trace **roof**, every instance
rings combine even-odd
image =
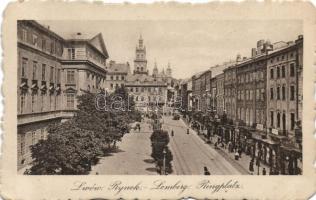
[[[128,63],[111,63],[108,68],[108,72],[109,74],[114,73],[127,73],[127,75],[130,71],[130,67]]]
[[[98,33],[98,34],[91,38],[89,37],[85,34],[79,33],[75,33],[77,34],[72,34],[72,38],[68,39],[65,40],[68,42],[83,42],[87,43],[97,51],[103,55],[107,58],[109,57],[105,44],[103,38],[102,33]]]
[[[151,76],[142,74],[134,74],[127,77],[127,83],[125,84],[130,85],[136,84],[139,85],[158,85],[156,84],[163,85],[167,85],[167,83],[158,78],[155,78]]]

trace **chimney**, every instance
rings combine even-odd
[[[243,57],[243,60],[246,60],[247,58],[248,57]]]
[[[252,48],[251,56],[252,58],[256,56],[257,54],[257,49],[256,48]]]
[[[237,65],[241,60],[241,55],[239,54],[237,54],[236,61]]]
[[[77,32],[77,35],[80,36],[82,35],[81,32]]]

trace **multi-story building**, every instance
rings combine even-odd
[[[126,82],[127,78],[131,73],[130,72],[130,66],[128,62],[126,63],[117,63],[114,61],[110,61],[108,68],[107,68],[106,87],[108,90],[109,91],[114,91],[116,88],[124,86]]]
[[[230,62],[228,63],[227,64],[227,68],[223,70],[224,74],[224,94],[225,104],[225,108],[224,112],[226,112],[227,118],[234,121],[236,120],[236,100],[237,86],[236,81],[237,83],[236,74],[236,70],[237,70],[235,62]]]
[[[134,61],[134,69],[133,74],[127,77],[126,87],[129,91],[135,102],[135,107],[139,110],[144,111],[148,111],[152,106],[162,108],[166,105],[167,95],[167,90],[168,84],[164,81],[163,77],[154,75],[150,76],[148,72],[147,65],[146,52],[146,48],[144,45],[142,37],[140,37],[139,42],[136,48],[136,57]]]
[[[41,139],[45,139],[47,134],[46,128],[50,123],[60,122],[63,116],[63,96],[61,88],[62,78],[62,66],[60,62],[63,54],[63,46],[65,42],[63,38],[36,22],[34,21],[26,21],[22,20],[17,23],[18,39],[17,43],[18,49],[18,86],[17,90],[18,94],[17,104],[18,102],[17,113],[18,123],[17,127],[18,131],[17,135],[18,169],[22,168],[31,162],[31,157],[30,146],[36,144]]]
[[[244,58],[240,60],[237,66],[236,77],[237,75],[237,119],[241,122],[247,126],[258,127],[262,130],[266,127],[266,81],[265,77],[266,75],[266,52],[260,50],[260,54],[255,54],[253,53],[251,58]],[[262,41],[261,39],[258,43],[258,48]],[[263,43],[267,45],[270,43]]]
[[[89,91],[95,93],[101,90],[106,88],[106,61],[109,56],[101,33],[91,38],[86,38],[82,33],[77,33],[71,36],[71,38],[67,38],[64,47],[63,58],[61,61],[64,77],[64,87],[63,93],[65,97],[65,101],[66,109],[71,110],[76,109],[77,105],[76,96],[82,94],[82,91]]]
[[[272,51],[269,54],[267,62],[267,112],[267,127],[269,128],[270,136],[275,138],[281,142],[280,154],[281,164],[280,162],[281,173],[294,174],[299,173],[294,169],[300,168],[302,155],[301,146],[302,132],[300,124],[302,119],[302,113],[303,89],[302,85],[303,55],[303,36],[300,35],[295,42],[284,42]]]
[[[216,76],[216,108],[216,113],[220,116],[222,116],[224,113],[225,106],[224,95],[224,73],[221,73]]]
[[[46,138],[48,125],[54,123],[59,123],[63,120],[73,116],[73,111],[76,107],[76,100],[75,96],[82,90],[103,88],[102,84],[106,73],[105,62],[108,56],[100,34],[90,40],[66,40],[54,32],[35,21],[29,20],[22,20],[17,22],[18,39],[17,43],[18,51],[18,83],[17,116],[18,122],[17,127],[18,133],[17,137],[18,169],[25,167],[32,161],[30,149],[30,146],[36,144],[38,140]]]
[[[210,90],[209,107],[208,105],[210,112],[211,110],[214,114],[216,112],[217,104],[217,79],[216,77],[212,77],[210,80]]]

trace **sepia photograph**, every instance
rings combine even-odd
[[[200,175],[237,175],[266,176],[303,175],[302,137],[303,87],[303,65],[304,47],[303,24],[301,20],[120,20],[28,20],[17,20],[17,146],[17,172],[21,175]]]

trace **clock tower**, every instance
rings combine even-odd
[[[147,65],[146,52],[146,47],[144,46],[142,36],[140,35],[138,46],[136,46],[136,57],[134,61],[134,74],[144,74],[148,75]]]

